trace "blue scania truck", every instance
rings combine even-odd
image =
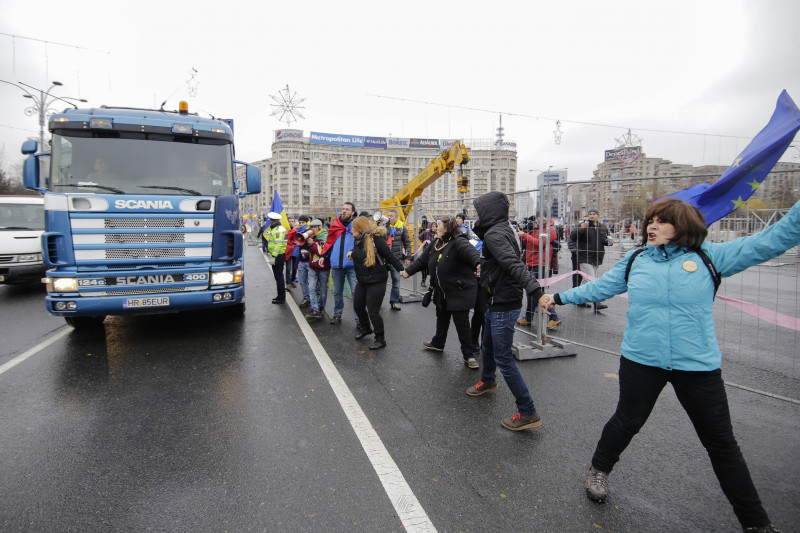
[[[25,141],[21,152],[28,154],[23,171],[25,187],[44,193],[45,231],[42,236],[43,261],[49,267],[45,278],[47,310],[76,328],[99,327],[107,315],[121,315],[176,312],[193,309],[216,308],[235,315],[244,313],[244,253],[239,202],[244,195],[261,192],[260,168],[235,160],[232,121],[190,115],[184,101],[178,111],[104,107],[87,109],[69,109],[50,117],[51,151],[38,153],[37,141]],[[40,176],[40,159],[44,156],[50,156],[49,175]],[[240,187],[236,165],[244,166],[244,189]]]

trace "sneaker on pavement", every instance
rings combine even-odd
[[[542,423],[540,416],[536,413],[529,415],[522,415],[519,412],[510,418],[503,418],[501,421],[501,425],[507,429],[514,431],[518,431],[528,429],[540,427]]]
[[[314,310],[311,311],[311,312],[304,315],[307,320],[312,321],[316,321],[321,319],[322,317],[322,313],[318,311]]]
[[[433,345],[432,342],[424,342],[423,341],[422,346],[426,349],[431,351],[442,352],[444,348]]]
[[[401,309],[400,305],[397,303],[391,303],[390,306],[391,310],[398,311],[402,310]]]
[[[341,316],[337,315],[336,315],[331,318],[330,323],[334,325],[341,324],[342,321]]]
[[[498,389],[498,385],[496,381],[491,383],[487,384],[480,380],[475,385],[471,386],[466,390],[466,394],[472,396],[479,396],[489,391],[493,391]]]
[[[587,495],[590,499],[599,503],[604,503],[608,496],[608,474],[591,467],[588,474],[585,486],[585,490]]]
[[[607,309],[608,307],[608,306],[602,303],[599,302],[594,304],[594,308],[597,312],[597,310]]]
[[[465,364],[468,368],[473,369],[478,369],[480,366],[475,357],[470,356],[464,359]]]
[[[745,533],[779,533],[781,531],[774,526],[769,524],[765,526],[742,527]]]
[[[299,305],[299,308],[305,308],[310,306],[310,301],[303,299]]]
[[[557,320],[551,320],[547,325],[547,329],[553,329],[557,327],[561,322],[561,320],[555,321]]]
[[[517,320],[517,324],[520,325],[526,326],[531,324],[532,322],[524,318],[520,318]]]

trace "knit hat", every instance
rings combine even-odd
[[[595,213],[599,215],[599,210],[596,208],[593,207],[588,209],[587,214],[594,212]]]

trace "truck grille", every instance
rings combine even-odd
[[[185,257],[185,249],[181,248],[143,248],[139,249],[111,249],[105,250],[105,257],[108,259],[140,259],[163,258]]]
[[[182,218],[134,218],[129,219],[123,218],[109,218],[104,220],[105,228],[113,229],[134,228],[183,228],[186,220]]]
[[[109,234],[105,235],[105,242],[108,244],[123,244],[134,243],[138,244],[149,243],[166,243],[185,242],[185,233],[156,233],[154,234]]]

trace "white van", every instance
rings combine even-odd
[[[45,229],[44,210],[44,199],[40,196],[0,196],[0,284],[29,282],[38,281],[43,277],[47,268],[42,261],[41,236]]]

